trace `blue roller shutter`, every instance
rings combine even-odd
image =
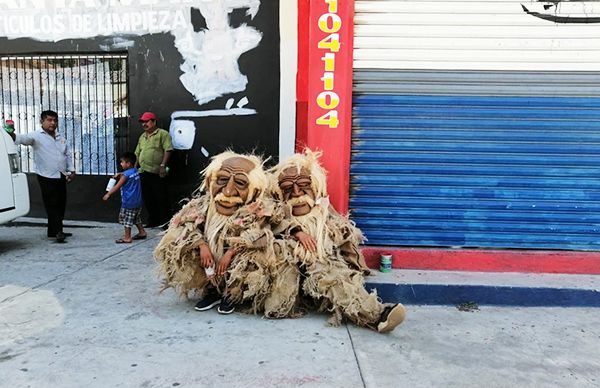
[[[350,208],[352,217],[367,236],[369,245],[385,245],[431,247],[469,247],[598,250],[600,242],[600,72],[541,72],[365,70],[355,69],[354,86]]]

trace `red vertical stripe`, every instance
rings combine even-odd
[[[328,188],[331,202],[338,211],[346,213],[348,208],[350,148],[351,130],[353,30],[354,1],[332,0],[314,0],[307,4],[303,1],[299,1],[299,40],[303,38],[304,30],[302,24],[306,17],[302,14],[308,9],[307,87],[307,105],[306,142],[302,128],[298,128],[298,144],[303,144],[312,149],[324,151],[321,161],[328,174]],[[299,74],[298,96],[303,91],[302,78]],[[299,67],[304,63],[303,50],[299,55]],[[303,108],[299,99],[299,107]]]
[[[298,57],[296,85],[297,85],[296,120],[296,143],[295,148],[296,152],[301,151],[307,143],[308,133],[307,119],[308,109],[308,72],[309,24],[310,4],[310,0],[298,0]]]

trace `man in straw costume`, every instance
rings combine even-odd
[[[369,294],[364,287],[364,275],[370,272],[357,246],[365,239],[362,234],[349,219],[338,214],[328,202],[325,173],[318,160],[320,153],[307,150],[302,154],[296,154],[271,169],[271,191],[274,197],[287,205],[289,218],[282,237],[276,240],[274,249],[277,260],[273,271],[274,277],[269,295],[264,306],[266,316],[276,318],[300,315],[304,296],[317,303],[320,311],[329,311],[334,314],[329,321],[332,325],[339,325],[344,317],[359,325],[383,332],[391,331],[404,320],[405,310],[402,304],[382,304],[374,291]]]
[[[252,300],[254,310],[258,311],[269,287],[269,268],[268,259],[272,258],[273,236],[269,225],[274,204],[262,200],[269,181],[263,169],[263,162],[259,157],[226,151],[214,157],[203,173],[204,177],[200,192],[207,190],[205,194],[197,195],[172,218],[167,231],[153,253],[159,265],[159,271],[163,278],[163,290],[172,286],[186,299],[192,293],[202,297],[194,308],[199,311],[208,310],[218,305],[218,312],[224,314],[234,312],[234,304]]]

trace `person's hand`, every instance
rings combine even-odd
[[[165,166],[163,165],[160,166],[159,175],[162,179],[163,178],[166,176],[167,176],[167,171]]]
[[[66,175],[66,179],[67,183],[72,181],[75,177],[76,174],[73,170],[72,173],[71,171],[67,177]]]
[[[108,193],[107,193],[101,198],[105,201],[106,201],[110,198],[110,194]]]
[[[214,259],[212,254],[207,244],[206,243],[202,243],[199,247],[200,255],[200,263],[203,268],[208,268],[214,265]]]
[[[301,243],[302,246],[307,250],[311,252],[316,252],[317,250],[316,241],[313,237],[306,233],[302,231],[299,231],[294,234],[294,238]]]
[[[220,259],[216,269],[216,274],[220,276],[225,274],[232,260],[235,253],[234,249],[229,249]]]

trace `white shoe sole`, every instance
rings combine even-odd
[[[206,311],[211,309],[221,303],[221,299],[218,299],[209,305],[204,307],[199,307],[195,306],[194,309],[197,311]]]
[[[232,313],[236,310],[234,309],[232,309],[228,311],[224,311],[220,309],[220,306],[217,310],[218,313],[223,315],[227,315]]]

